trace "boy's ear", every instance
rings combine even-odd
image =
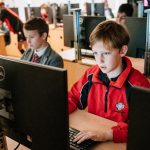
[[[121,50],[120,53],[121,57],[125,56],[127,52],[128,48],[128,46],[127,45],[123,45]]]
[[[43,39],[46,40],[47,34],[45,31],[42,35]]]

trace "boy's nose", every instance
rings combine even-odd
[[[31,43],[31,40],[29,39],[26,40],[28,41],[26,42]]]
[[[102,54],[104,53],[100,54],[100,58],[103,62],[104,58],[104,54]]]
[[[102,53],[99,57],[99,63],[103,63],[104,61],[104,56],[103,58]]]

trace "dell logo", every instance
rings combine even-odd
[[[3,67],[1,65],[0,68],[0,81],[3,81],[5,77],[5,71]]]

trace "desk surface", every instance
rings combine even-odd
[[[58,52],[64,60],[71,61],[75,61],[75,49],[73,48],[71,49],[69,49],[62,52]]]
[[[6,51],[5,48],[6,50],[5,45],[4,34],[2,33],[0,33],[0,55],[6,55]]]
[[[69,126],[77,129],[81,131],[86,129],[89,130],[89,129],[95,131],[107,130],[109,128],[116,125],[116,122],[103,118],[100,117],[89,113],[85,111],[77,110],[69,115]],[[107,142],[103,142],[105,143],[101,143],[92,148],[92,150],[126,150],[126,143],[121,143]]]
[[[116,122],[102,118],[98,116],[92,114],[85,111],[77,110],[69,115],[69,126],[77,129],[81,131],[87,129],[87,130],[89,129],[95,131],[99,130],[99,131],[103,130],[107,130],[107,129],[112,127],[112,126],[116,125]],[[101,143],[92,148],[91,150],[126,150],[126,143],[121,143],[107,142],[103,142],[105,143]],[[7,142],[8,150],[11,150],[15,148],[18,144],[18,143],[11,139],[7,137],[6,138]],[[22,145],[20,145],[18,149],[19,150],[29,150],[28,148]]]
[[[6,137],[7,145],[8,150],[14,150],[18,144],[19,143],[13,140],[8,137]],[[30,150],[30,149],[22,145],[21,145],[16,149],[19,150]]]

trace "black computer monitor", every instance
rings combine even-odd
[[[80,48],[88,49],[92,49],[89,46],[89,38],[90,34],[92,31],[96,26],[97,25],[101,22],[106,20],[106,17],[102,16],[104,17],[96,16],[81,16],[80,19],[80,27],[81,31],[80,34],[81,32],[80,39]],[[73,15],[65,15],[63,16],[64,32],[64,45],[69,47],[73,47],[74,45],[74,39],[73,22]]]
[[[100,23],[106,20],[106,17],[102,16],[84,16],[83,19],[81,17],[81,37],[80,48],[87,49],[91,49],[90,45],[89,40],[90,35],[94,28]]]
[[[25,17],[27,21],[29,18],[40,17],[41,17],[41,8],[39,7],[27,7],[23,8],[25,9]],[[47,10],[48,10],[48,15],[49,23],[52,24],[53,22],[53,18],[52,9],[50,5]],[[31,14],[28,14],[29,13]]]
[[[41,17],[40,11],[40,7],[26,7],[24,8],[25,10],[25,16],[27,21],[30,17],[32,18],[35,17]],[[28,14],[29,13],[31,14]],[[29,15],[31,16],[28,16]]]
[[[58,6],[57,15],[57,21],[60,23],[62,23],[63,17],[64,14],[68,14],[68,4],[60,4],[59,8]]]
[[[74,45],[74,38],[73,23],[73,16],[71,15],[63,15],[63,28],[64,42],[64,46],[73,47]]]
[[[128,137],[127,146],[127,150],[147,150],[149,149],[149,145],[150,125],[150,89],[144,88],[136,87],[131,90],[131,94],[129,97],[129,122]]]
[[[78,8],[79,8],[79,3],[71,3],[71,9]]]
[[[105,15],[104,12],[104,3],[94,3],[94,11],[95,9],[94,14],[97,16],[104,16]],[[91,15],[91,3],[86,3],[86,9],[87,15]]]
[[[68,4],[60,4],[59,8],[58,6],[57,15],[57,19],[58,23],[62,23],[63,21],[63,15],[67,14],[66,15],[68,14]],[[71,9],[78,8],[79,8],[79,3],[71,3],[70,5]],[[72,15],[72,12],[71,13]]]
[[[1,129],[5,131],[6,135],[24,144],[25,142],[28,147],[26,135],[30,135],[32,138],[32,149],[37,150],[64,149],[68,149],[68,124],[67,89],[67,70],[43,65],[19,60],[15,60],[9,59],[5,57],[0,57],[0,120],[0,125]]]
[[[145,49],[146,43],[146,26],[147,18],[143,17],[144,18],[134,17],[127,17],[125,21],[125,25],[127,28],[129,32],[130,36],[130,41],[128,50],[127,55],[127,56],[134,57],[138,57],[143,58],[144,56]]]

